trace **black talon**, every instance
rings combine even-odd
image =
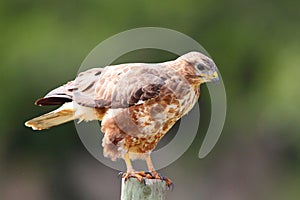
[[[146,182],[145,178],[142,178],[142,182],[146,187]]]
[[[153,177],[153,176],[151,172],[143,172],[147,175],[149,175]]]

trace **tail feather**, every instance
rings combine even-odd
[[[74,111],[72,102],[68,102],[70,103],[65,103],[64,105],[57,109],[53,111],[43,115],[30,120],[25,123],[26,127],[30,127],[34,130],[40,130],[47,129],[54,126],[62,124],[75,119],[74,115]]]

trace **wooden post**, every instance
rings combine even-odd
[[[168,188],[165,182],[165,181],[154,179],[145,179],[145,184],[144,184],[140,182],[135,178],[130,178],[125,182],[125,178],[122,178],[121,199],[122,200],[165,200],[166,198],[166,192]]]

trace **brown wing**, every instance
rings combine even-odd
[[[143,101],[152,98],[156,97],[159,93],[160,89],[165,83],[163,79],[155,74],[152,69],[151,65],[143,64],[127,64],[123,65],[110,66],[104,69],[103,72],[97,81],[90,83],[94,85],[87,89],[83,90],[80,83],[76,84],[79,86],[78,90],[74,92],[74,100],[79,104],[84,106],[102,108],[123,108],[128,107],[137,103],[141,100]],[[85,80],[90,78],[87,77],[82,77]],[[78,80],[76,78],[75,82]]]
[[[128,107],[137,103],[141,100],[142,101],[159,96],[160,88],[165,84],[164,79],[158,67],[153,67],[149,64],[127,64],[123,65],[110,66],[105,68],[97,68],[88,70],[79,74],[76,79],[50,92],[43,98],[36,101],[36,104],[44,106],[45,105],[55,105],[62,104],[66,102],[73,101],[83,106],[102,108],[121,108]]]

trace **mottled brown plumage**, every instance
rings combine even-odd
[[[70,120],[76,119],[88,121],[91,120],[102,120],[102,126],[101,130],[104,134],[102,145],[104,149],[104,155],[114,160],[118,158],[123,158],[127,165],[127,177],[132,176],[140,178],[131,166],[130,159],[145,159],[151,172],[156,174],[150,159],[150,153],[156,146],[159,141],[178,120],[190,111],[200,96],[199,84],[217,79],[216,66],[212,60],[201,53],[195,52],[190,52],[173,61],[155,64],[138,63],[109,66],[102,68],[96,68],[80,73],[76,79],[50,92],[43,98],[36,101],[37,105],[58,105],[63,104],[62,107],[50,113],[26,122],[27,126],[40,130],[48,128]],[[48,120],[52,120],[50,124]]]

